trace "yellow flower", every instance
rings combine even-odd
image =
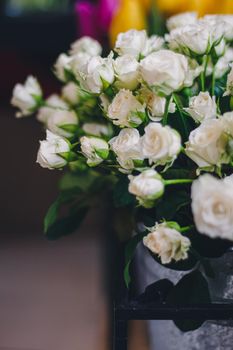
[[[232,0],[225,0],[221,2],[222,4],[221,8],[221,12],[225,14],[233,14],[233,4]]]
[[[159,9],[160,10],[168,15],[174,14],[180,12],[186,11],[187,10],[187,6],[189,2],[190,1],[184,0],[157,0],[156,3]]]
[[[215,1],[211,0],[188,0],[190,1],[184,0],[157,0],[156,2],[159,9],[167,15],[175,14],[180,12],[189,11],[194,11],[198,12],[199,16],[202,16],[206,14],[217,13],[223,12],[221,10],[223,3],[228,3],[228,7],[227,9],[229,13],[229,9],[230,7],[232,11],[233,6],[232,4],[232,0],[223,0],[220,2]]]
[[[124,32],[130,29],[134,29],[141,30],[147,28],[147,22],[145,10],[144,10],[142,5],[141,0],[121,0],[120,6],[117,12],[112,21],[110,28],[110,42],[113,47],[117,36],[119,32]]]
[[[141,3],[143,7],[146,11],[147,13],[151,10],[152,6],[152,2],[154,1],[150,0],[140,0]]]

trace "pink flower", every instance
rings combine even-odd
[[[119,0],[99,0],[99,2],[97,6],[97,13],[99,24],[100,29],[105,33],[109,30],[109,27],[111,23],[113,16],[115,13],[119,5]]]

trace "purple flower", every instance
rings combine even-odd
[[[115,13],[119,5],[119,0],[99,0],[99,2],[97,6],[97,13],[99,25],[99,27],[103,32],[104,33],[109,30],[109,27],[111,23],[113,16]]]
[[[96,13],[97,9],[96,5],[91,2],[87,0],[88,1],[77,1],[76,5],[75,6],[75,12],[77,16],[77,18],[78,32],[79,36],[89,36],[93,38],[98,39],[100,38],[100,34],[97,28]]]

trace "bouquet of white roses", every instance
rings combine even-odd
[[[72,44],[70,51],[59,56],[54,67],[55,74],[64,84],[60,95],[53,95],[44,100],[40,86],[35,78],[29,77],[24,85],[17,84],[13,93],[12,104],[19,108],[18,117],[28,116],[37,112],[37,119],[45,125],[47,136],[40,144],[37,161],[42,167],[50,169],[68,169],[60,184],[61,193],[55,203],[51,206],[45,219],[45,230],[50,238],[71,232],[78,227],[95,195],[101,200],[104,189],[113,193],[113,202],[116,208],[124,207],[123,230],[134,232],[127,249],[125,275],[126,284],[130,282],[129,267],[133,252],[138,242],[142,241],[156,260],[165,266],[179,270],[191,270],[202,266],[202,274],[193,274],[200,289],[196,291],[208,301],[209,295],[205,276],[212,273],[206,257],[220,257],[233,243],[233,111],[233,69],[230,64],[233,60],[233,16],[213,15],[198,19],[196,13],[185,13],[170,18],[167,22],[169,32],[163,37],[154,36],[148,37],[146,31],[132,30],[119,34],[112,52],[106,57],[101,56],[102,49],[99,43],[88,37],[82,38]],[[68,214],[60,219],[59,212],[62,205],[68,206]]]

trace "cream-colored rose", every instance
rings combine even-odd
[[[167,163],[175,160],[177,156],[181,149],[181,138],[177,131],[168,126],[162,126],[160,123],[152,122],[145,127],[145,133],[142,139],[142,152],[145,158],[149,159],[150,164],[154,163],[157,165],[161,164],[163,165]]]
[[[232,137],[233,137],[233,112],[227,112],[223,114],[224,115],[220,117],[220,121],[222,122],[223,130],[224,128],[225,133]]]
[[[88,122],[90,123],[84,123],[82,127],[83,131],[87,134],[94,136],[99,136],[97,137],[106,136],[110,136],[112,132],[111,127],[110,129],[109,125],[96,123],[92,122]]]
[[[142,53],[142,56],[146,56],[153,52],[154,52],[158,51],[162,49],[165,43],[164,37],[163,39],[162,37],[155,35],[153,35],[147,39],[146,46]]]
[[[72,57],[69,56],[63,53],[59,55],[56,62],[55,61],[54,70],[55,74],[60,81],[65,82],[67,81],[66,72],[71,70],[71,65]]]
[[[200,168],[217,166],[223,163],[227,163],[228,161],[226,154],[226,147],[228,139],[224,131],[223,125],[220,119],[209,119],[202,122],[200,126],[192,131],[189,136],[189,140],[186,144],[185,153],[186,151],[187,156],[191,158]]]
[[[129,181],[130,179],[129,188],[129,192],[134,195],[135,195],[137,199],[139,202],[139,204],[147,208],[150,208],[154,206],[156,199],[157,199],[163,195],[164,191],[164,184],[163,180],[159,174],[154,170],[153,169],[149,169],[144,171],[140,174],[136,176],[129,175]]]
[[[228,41],[232,41],[233,39],[233,15],[229,15],[207,15],[203,17],[204,22],[211,24],[213,29],[214,30],[223,34],[225,39]]]
[[[227,81],[226,92],[225,91],[224,96],[230,95],[233,96],[233,66],[231,66],[231,70],[228,75],[227,77]]]
[[[69,138],[73,136],[77,130],[78,121],[78,117],[74,111],[65,110],[53,109],[52,112],[47,121],[47,128],[55,134],[65,137]]]
[[[233,61],[233,48],[229,47],[228,47],[225,52],[223,56],[219,59],[215,66],[215,78],[218,79],[222,78],[224,74],[226,74],[230,69],[230,65]]]
[[[198,18],[198,14],[195,12],[186,12],[172,16],[167,20],[166,24],[169,31],[171,31],[174,29],[188,25],[197,23]]]
[[[81,52],[71,57],[71,61],[70,64],[71,70],[77,80],[81,83],[85,78],[88,72],[87,71],[88,64],[91,58],[92,57],[88,54],[84,52]]]
[[[190,77],[187,84],[187,77],[189,74],[189,63],[187,58],[183,55],[173,52],[169,50],[160,50],[149,55],[140,62],[140,68],[142,79],[151,87],[157,92],[161,92],[165,94],[165,95],[169,95],[173,92],[181,89],[185,86],[191,86]]]
[[[87,36],[83,36],[83,37],[77,40],[73,43],[71,44],[70,55],[73,56],[79,53],[86,53],[91,56],[96,56],[101,55],[102,51],[102,48],[99,42],[92,38]]]
[[[99,56],[91,57],[88,62],[86,68],[86,74],[84,73],[83,77],[83,81],[82,83],[85,89],[90,92],[99,94],[100,93],[106,89],[113,83],[115,78],[113,66],[113,61],[111,55],[109,57],[105,58],[103,58]]]
[[[45,124],[47,124],[48,120],[55,110],[68,110],[69,108],[65,101],[61,99],[58,95],[54,94],[52,95],[46,99],[45,104],[45,105],[38,110],[37,119],[39,121]]]
[[[172,262],[172,260],[176,261],[184,260],[188,258],[188,252],[191,245],[191,241],[186,237],[182,236],[180,232],[173,228],[171,228],[165,223],[160,224],[156,224],[155,227],[151,228],[151,232],[143,238],[143,243],[153,254],[158,255],[161,260],[162,264],[168,264]]]
[[[146,103],[149,114],[149,118],[153,121],[158,121],[162,120],[162,118],[165,112],[166,100],[166,98],[157,95],[150,90],[146,88],[142,88],[140,91],[140,99]],[[170,113],[174,113],[176,109],[175,105],[171,100],[169,104],[168,111]]]
[[[66,154],[70,152],[70,145],[68,141],[63,138],[59,136],[54,134],[48,130],[47,131],[47,136],[46,140],[42,141],[40,141],[40,146],[37,157],[37,163],[38,163],[44,168],[52,169],[65,167],[64,166],[67,164],[67,160],[58,154]]]
[[[130,90],[121,89],[118,93],[114,98],[111,104],[109,105],[107,114],[109,118],[114,122],[112,123],[121,127],[133,127],[137,126],[141,124],[145,116],[145,110],[144,106],[140,103]]]
[[[204,174],[193,182],[191,195],[192,199],[192,210],[196,227],[199,232],[213,238],[218,238],[227,239],[233,241],[233,180],[232,176],[220,180],[208,174]]]
[[[113,151],[117,156],[117,160],[121,167],[128,170],[135,168],[134,161],[143,160],[143,156],[141,152],[141,140],[140,135],[137,129],[131,128],[125,128],[120,131],[119,135],[115,137],[109,141],[110,146]]]
[[[217,112],[217,106],[215,100],[215,96],[211,97],[209,93],[210,92],[200,92],[198,96],[195,96],[190,99],[189,104],[189,108],[184,108],[191,116],[196,122],[202,122],[203,120],[216,118]]]
[[[65,101],[71,105],[75,105],[79,103],[80,99],[79,90],[78,86],[74,83],[73,82],[69,82],[69,83],[65,85],[62,89],[62,96]]]
[[[133,30],[126,31],[128,32],[118,34],[114,50],[120,55],[128,54],[132,55],[137,58],[139,58],[140,54],[145,50],[147,43],[147,35],[145,30],[140,31],[132,29]]]
[[[11,100],[11,104],[15,107],[17,107],[20,111],[16,113],[16,117],[21,118],[19,117],[27,116],[31,115],[39,106],[39,103],[42,98],[42,91],[37,79],[32,76],[29,76],[26,80],[24,84],[25,85],[20,84],[16,84],[16,85],[13,90],[13,95]]]
[[[127,88],[125,89],[133,90],[138,86],[139,82],[139,64],[135,57],[131,55],[122,55],[124,56],[119,56],[114,62],[114,68],[117,80],[116,81],[115,85],[116,85],[118,89]]]
[[[100,138],[89,136],[82,136],[80,140],[81,146],[81,150],[83,154],[87,159],[87,164],[91,167],[96,166],[108,158],[109,151],[109,147],[107,142],[104,140]]]

